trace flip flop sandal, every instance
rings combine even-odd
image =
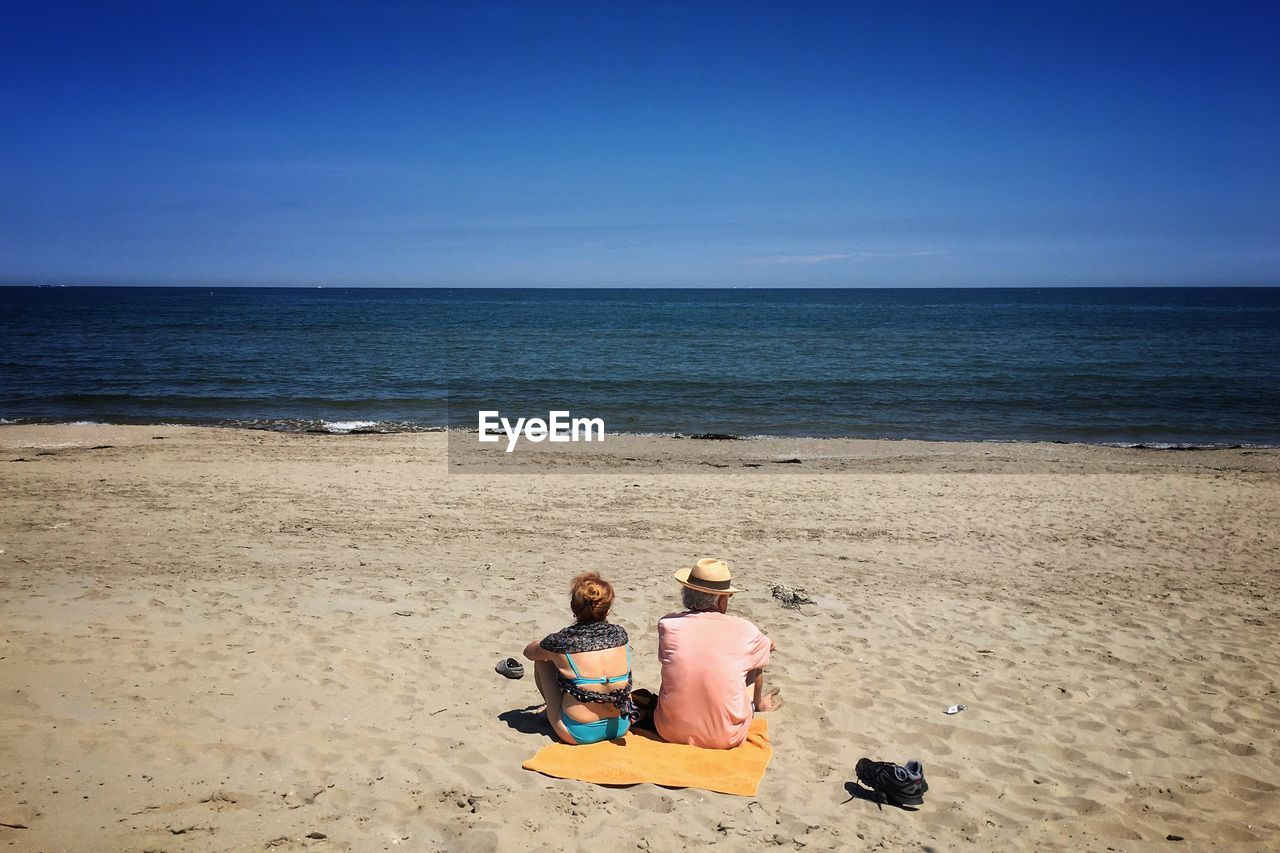
[[[519,679],[523,677],[524,673],[524,667],[520,662],[513,658],[506,658],[498,663],[495,668],[497,672],[510,679]]]

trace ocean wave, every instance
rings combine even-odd
[[[277,418],[273,419],[227,420],[219,422],[217,426],[284,432],[297,432],[336,435],[412,433],[443,431],[443,427],[416,422],[384,420],[338,420]]]
[[[362,432],[383,431],[377,429],[381,424],[377,421],[351,420],[347,421],[320,421],[320,431],[338,434],[348,434],[354,432]]]
[[[1198,444],[1171,442],[1100,442],[1104,446],[1126,449],[1150,450],[1185,451],[1254,448],[1267,448],[1271,445],[1232,443],[1233,444],[1217,443]]]
[[[129,426],[200,427],[242,429],[294,433],[311,433],[336,435],[441,432],[447,429],[442,425],[418,422],[389,420],[351,420],[333,421],[311,418],[202,418],[196,417],[159,419],[140,417],[111,417],[101,421],[82,420],[70,421],[54,417],[33,417],[16,419],[0,419],[0,425],[17,424],[42,424],[66,426]]]

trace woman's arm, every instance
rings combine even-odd
[[[533,661],[552,660],[552,653],[545,650],[541,645],[540,640],[535,640],[525,647],[523,654],[526,659]]]

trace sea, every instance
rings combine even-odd
[[[340,433],[476,428],[478,410],[499,410],[504,417],[544,417],[551,409],[604,420],[609,433],[1082,442],[1159,447],[1280,445],[1280,288],[807,289],[453,289],[110,287],[0,287],[0,423],[75,422],[207,425]]]

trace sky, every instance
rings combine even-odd
[[[1270,3],[1130,2],[962,3],[358,2],[64,2],[6,2],[0,48],[0,282],[213,285],[805,287],[1280,284],[1280,53],[1272,49],[1280,7]]]

